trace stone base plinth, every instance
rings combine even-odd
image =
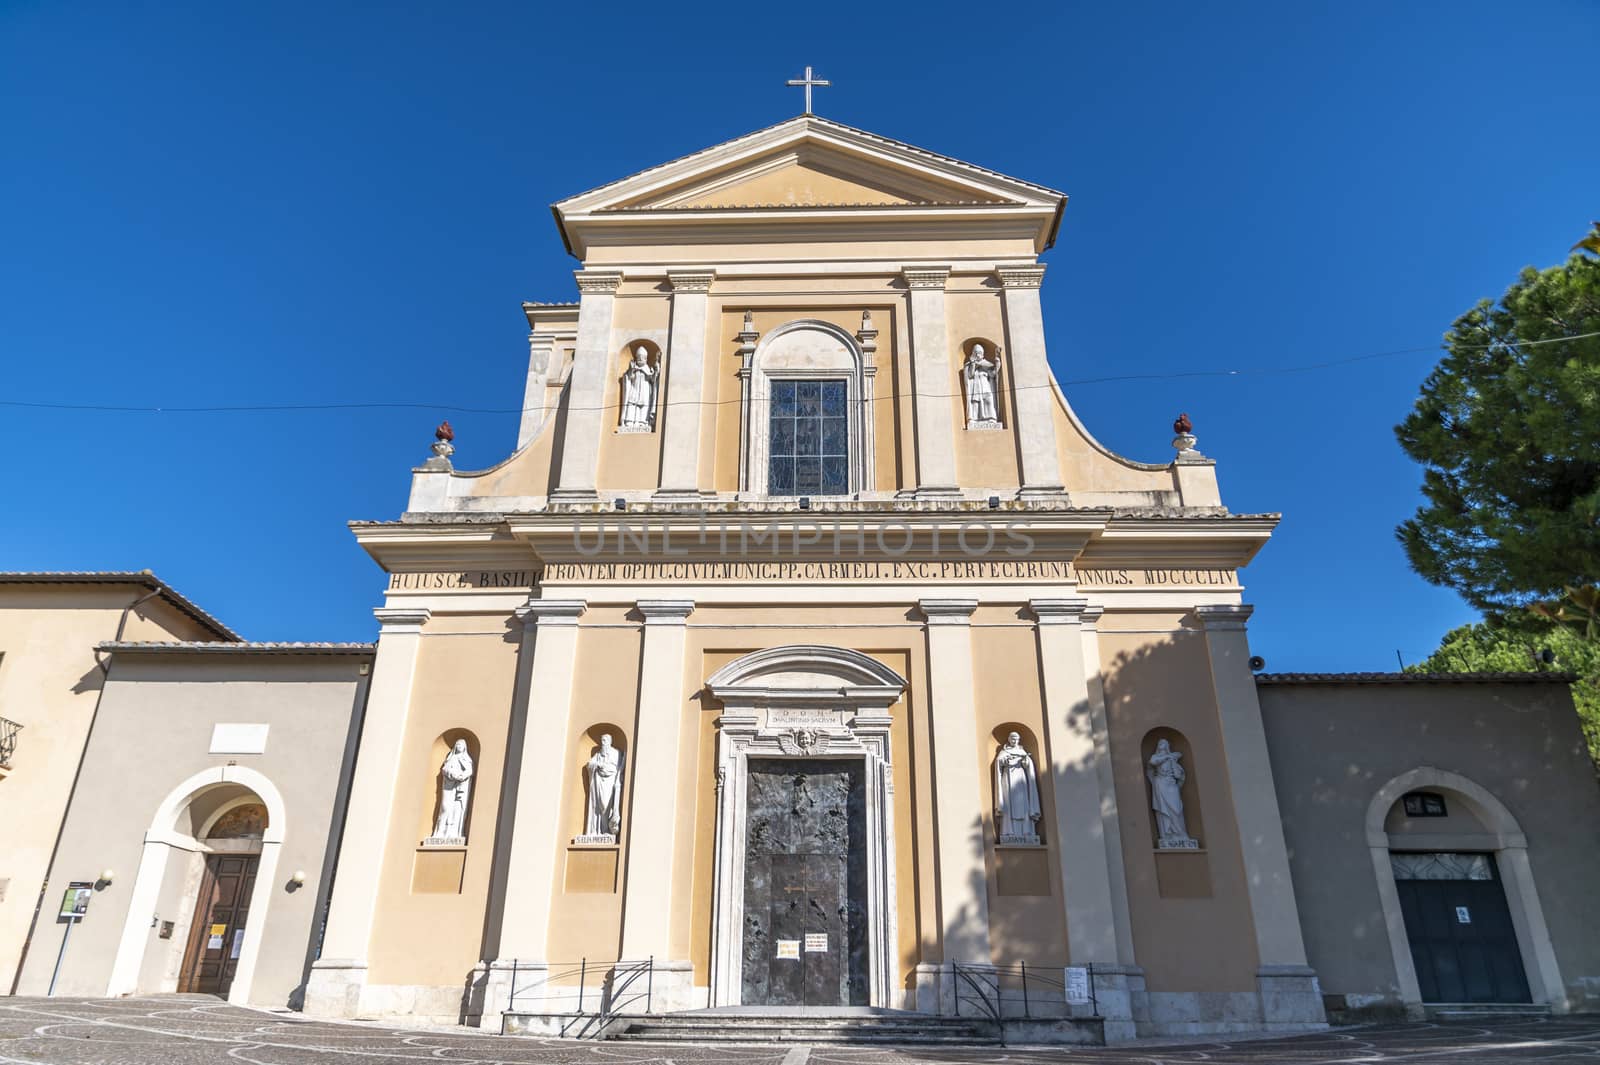
[[[367,965],[364,959],[341,959],[323,958],[313,962],[304,997],[303,1012],[310,1016],[337,1019],[353,1018],[361,1015],[361,997],[367,981]]]
[[[1261,1001],[1263,1022],[1267,1029],[1293,1031],[1322,1029],[1327,1026],[1322,993],[1314,970],[1307,966],[1279,965],[1264,965],[1257,971],[1257,985]]]

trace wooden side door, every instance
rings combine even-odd
[[[258,855],[206,855],[206,870],[198,897],[179,990],[187,992],[227,995],[237,964],[248,917],[249,902],[256,875]]]

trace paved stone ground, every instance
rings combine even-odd
[[[1009,1065],[1178,1065],[1397,1063],[1420,1065],[1600,1061],[1600,1016],[1474,1023],[1413,1024],[1347,1029],[1299,1037],[1157,1044],[1153,1041],[1105,1049],[758,1047],[585,1043],[501,1037],[462,1030],[395,1030],[375,1024],[334,1024],[237,1008],[203,996],[164,996],[113,1000],[0,998],[0,1064],[82,1065],[404,1065],[407,1061],[479,1065],[673,1065],[708,1062],[768,1065],[950,1065],[994,1062]]]

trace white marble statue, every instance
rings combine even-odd
[[[440,801],[439,812],[432,836],[433,841],[465,839],[464,827],[474,766],[465,739],[457,739],[441,767]]]
[[[612,736],[606,734],[601,736],[599,748],[588,761],[589,792],[585,832],[586,837],[616,836],[620,828],[620,802],[623,766],[620,752],[613,745]]]
[[[998,364],[996,360],[989,357],[983,344],[975,343],[962,370],[966,389],[968,428],[991,428],[999,426],[997,410],[997,392]]]
[[[1189,835],[1186,825],[1181,790],[1187,776],[1181,764],[1182,752],[1173,751],[1168,740],[1160,739],[1145,771],[1151,785],[1151,801],[1157,823],[1159,849],[1193,849],[1198,847],[1198,842]]]
[[[1041,805],[1035,766],[1032,758],[1021,745],[1019,733],[1013,731],[1008,735],[1006,744],[999,751],[994,763],[995,783],[995,815],[998,837],[1001,844],[1036,845],[1040,843],[1038,824],[1041,817]]]
[[[653,429],[657,387],[657,369],[649,364],[649,351],[643,344],[635,347],[632,359],[623,376],[623,397],[621,423],[622,429],[645,430]]]

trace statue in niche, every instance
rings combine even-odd
[[[657,368],[650,365],[648,348],[641,344],[635,347],[632,358],[623,376],[623,388],[621,426],[623,430],[648,431],[654,427],[657,387]]]
[[[974,343],[963,369],[963,375],[966,391],[968,428],[1000,428],[997,406],[998,362],[989,356],[983,343]]]
[[[1020,734],[1014,731],[1008,734],[1007,741],[998,753],[995,762],[995,817],[999,842],[1003,845],[1038,845],[1041,805],[1034,761],[1020,743]]]
[[[456,739],[440,770],[440,790],[439,811],[429,843],[464,842],[465,834],[464,827],[474,766],[465,739]]]
[[[1189,835],[1186,825],[1181,789],[1186,779],[1186,773],[1181,764],[1182,753],[1171,749],[1169,741],[1164,738],[1159,740],[1147,766],[1146,774],[1151,786],[1151,803],[1157,820],[1158,849],[1197,849],[1199,843]]]
[[[620,828],[620,802],[623,766],[620,752],[615,748],[610,733],[600,736],[600,745],[587,763],[589,790],[584,840],[594,842],[614,842]]]

